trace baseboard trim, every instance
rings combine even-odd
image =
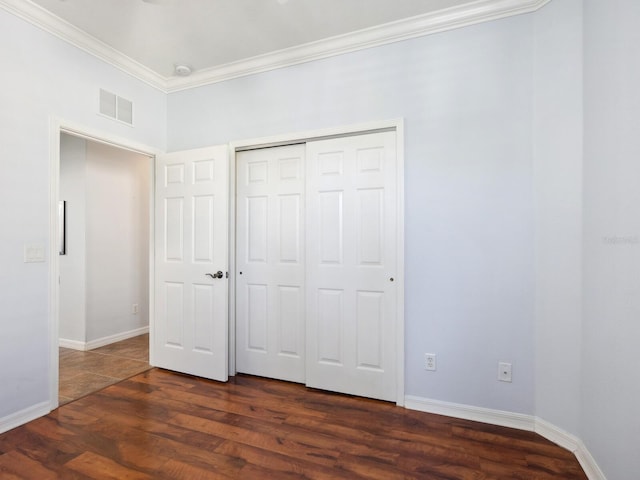
[[[595,460],[581,440],[579,440],[578,447],[574,453],[579,462],[583,469],[589,480],[607,480],[604,474],[597,464]]]
[[[60,338],[59,341],[59,347],[68,348],[84,351],[90,350],[131,338],[144,334],[149,333],[149,326],[145,326],[140,328],[101,338],[87,342],[64,339]]]
[[[429,399],[408,394],[405,398],[405,408],[435,414],[523,430],[535,432],[550,441],[574,453],[589,480],[606,480],[605,476],[581,439],[563,430],[543,419],[530,415],[492,409]]]
[[[577,437],[557,427],[551,423],[540,418],[536,418],[535,428],[535,432],[547,439],[568,450],[575,453],[578,449],[578,447],[581,442]]]
[[[8,431],[31,421],[48,414],[51,410],[49,401],[46,401],[27,408],[18,412],[12,414],[0,419],[0,434]]]
[[[474,421],[523,430],[531,431],[535,431],[535,418],[529,415],[490,409],[467,405],[428,399],[421,397],[407,395],[405,398],[405,407],[410,409]]]
[[[84,342],[72,340],[69,339],[59,338],[58,342],[58,346],[63,348],[67,348],[77,350],[82,350],[82,351],[86,350],[86,343]]]

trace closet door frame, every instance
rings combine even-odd
[[[404,267],[404,120],[400,118],[330,128],[290,133],[279,135],[234,141],[230,142],[229,155],[229,196],[229,253],[230,271],[229,286],[229,363],[229,375],[236,375],[236,355],[235,342],[236,317],[235,306],[236,286],[234,281],[236,266],[236,168],[237,170],[236,153],[245,150],[286,145],[336,137],[350,136],[385,131],[396,131],[397,177],[397,231],[396,235],[397,263],[396,277],[398,281],[397,286],[396,331],[396,405],[405,406],[405,374],[404,280],[405,276]]]

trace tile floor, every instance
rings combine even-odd
[[[65,348],[59,348],[59,404],[61,405],[77,399],[149,369],[149,335],[145,334],[88,351],[81,351]]]

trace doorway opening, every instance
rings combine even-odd
[[[111,137],[55,122],[52,129],[51,152],[51,239],[50,261],[51,283],[51,362],[50,403],[51,409],[149,368],[149,320],[152,314],[153,285],[152,281],[153,223],[153,150]]]

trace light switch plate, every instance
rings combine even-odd
[[[38,244],[24,244],[24,263],[40,263],[45,262],[45,249],[44,245]]]

